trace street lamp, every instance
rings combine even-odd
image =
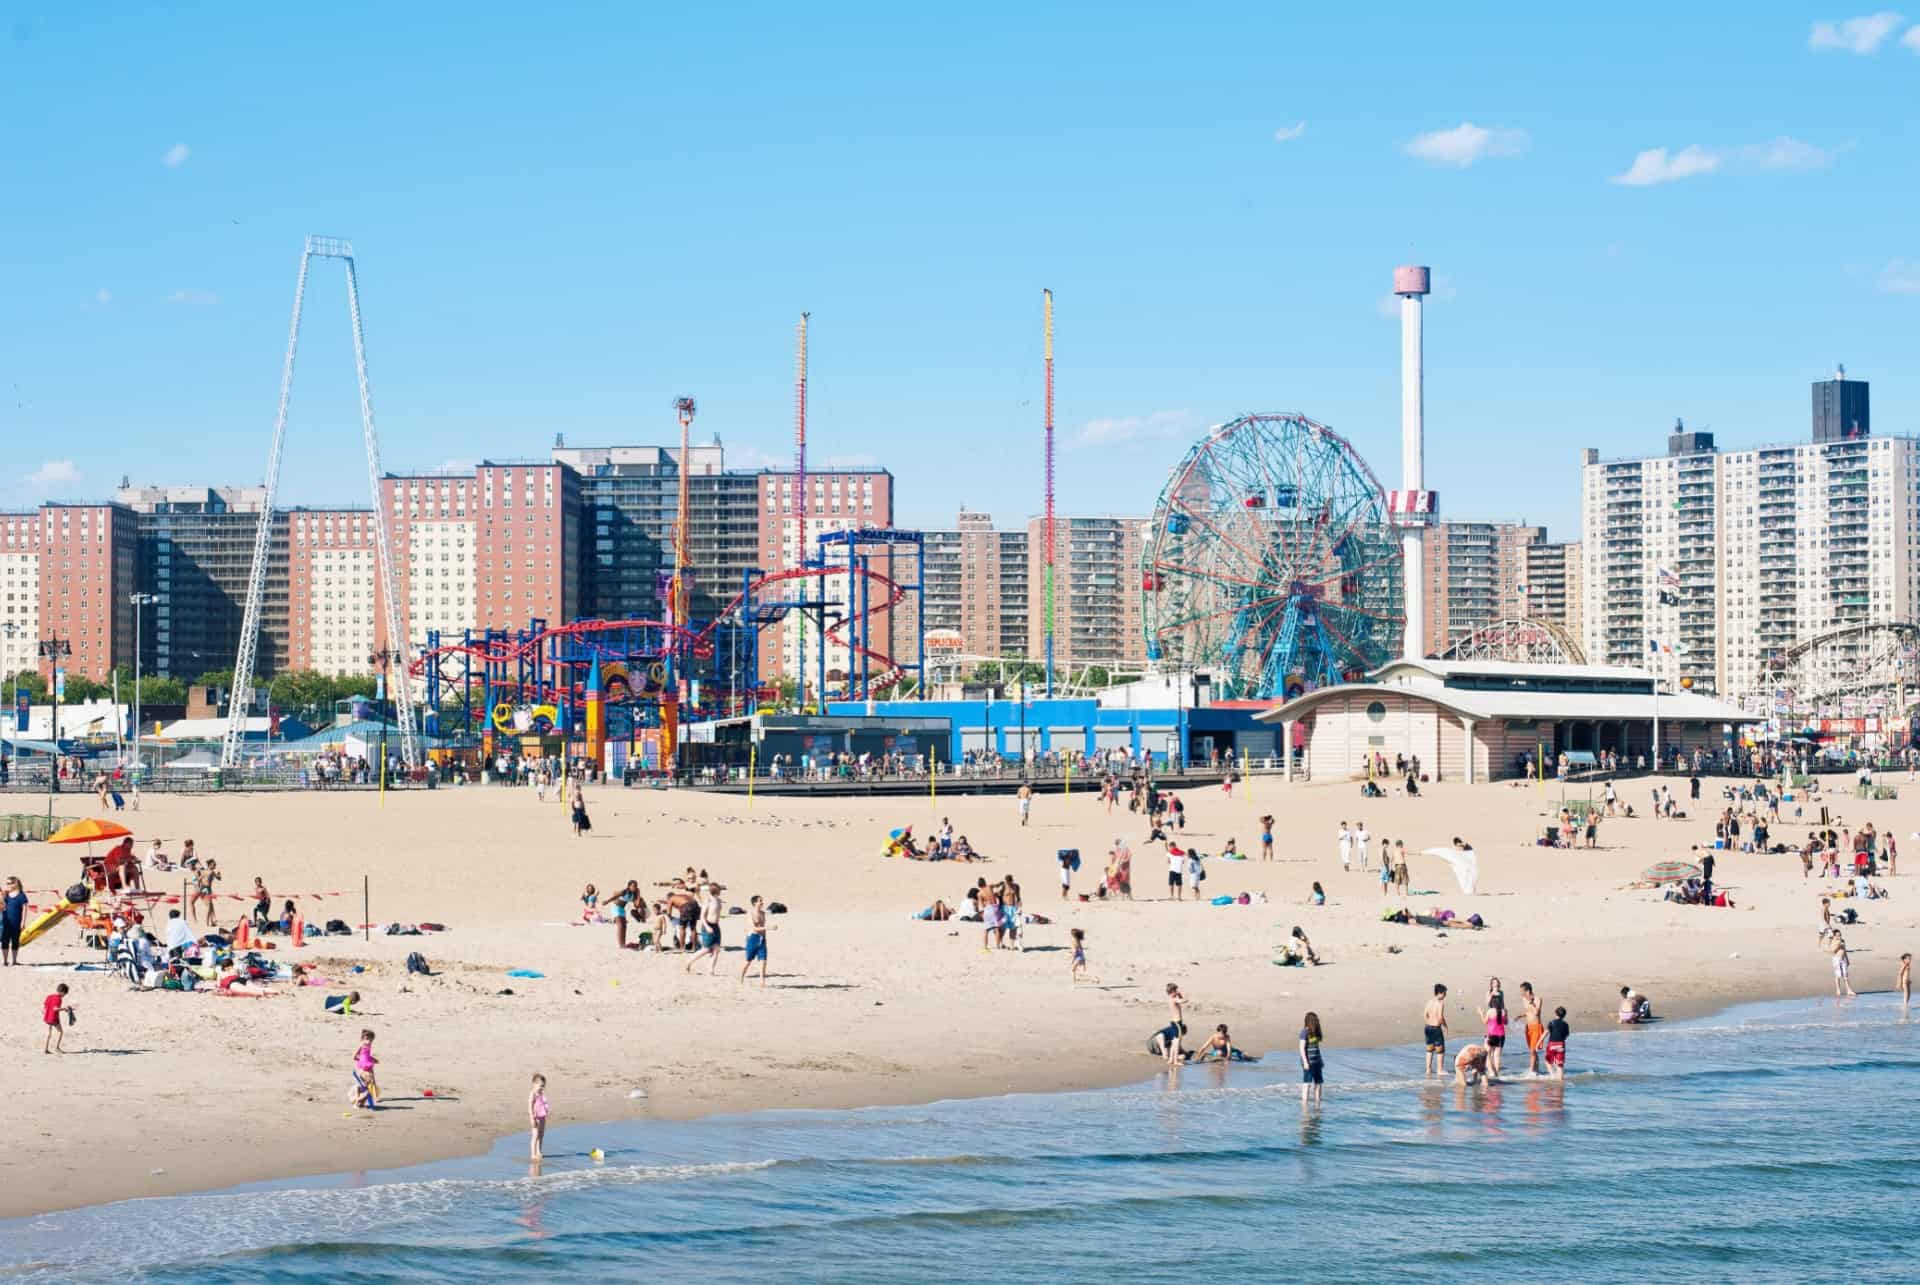
[[[377,649],[368,654],[369,665],[377,665],[381,676],[379,696],[380,700],[381,735],[381,780],[384,784],[387,767],[388,741],[388,721],[385,708],[388,697],[388,671],[390,663],[405,659],[405,653],[396,649]]]
[[[49,661],[52,722],[51,737],[52,752],[49,772],[48,817],[50,824],[52,815],[52,795],[58,791],[59,720],[61,677],[60,661],[72,655],[70,640],[60,638],[56,632],[48,638],[39,640],[37,646],[38,656]]]
[[[136,609],[134,697],[133,774],[133,784],[136,790],[140,784],[142,772],[141,744],[142,705],[141,700],[141,679],[143,663],[142,607],[157,604],[163,600],[161,595],[136,592],[130,595],[130,600]]]
[[[20,727],[16,721],[13,743],[12,761],[8,775],[9,780],[18,776],[18,739],[22,731],[27,730]],[[9,620],[0,623],[0,629],[9,641],[16,639],[22,631],[16,622]]]

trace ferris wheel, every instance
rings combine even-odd
[[[1143,617],[1148,660],[1163,668],[1211,670],[1216,694],[1234,699],[1285,696],[1352,679],[1398,655],[1404,623],[1401,548],[1381,487],[1348,442],[1325,427],[1298,414],[1251,414],[1218,427],[1189,451],[1161,492],[1143,561]]]

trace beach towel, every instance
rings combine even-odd
[[[534,970],[521,968],[509,970],[505,975],[512,978],[531,979],[544,979],[544,974]]]
[[[1210,904],[1217,906],[1226,906],[1236,904],[1236,898],[1231,895],[1224,895],[1212,898]]]

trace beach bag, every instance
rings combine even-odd
[[[411,975],[431,976],[431,971],[427,961],[421,952],[410,952],[405,961],[406,972]]]
[[[788,909],[784,903],[776,901],[767,903],[767,911],[771,914],[783,914],[788,913]]]
[[[332,919],[325,924],[325,932],[329,935],[350,935],[350,929],[344,921],[337,919]]]
[[[1081,859],[1078,849],[1060,849],[1057,853],[1058,858],[1066,861],[1070,870],[1077,873],[1081,866]]]

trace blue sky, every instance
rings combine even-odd
[[[813,313],[811,459],[884,463],[896,473],[901,521],[945,524],[961,503],[1014,522],[1041,507],[1040,289],[1055,289],[1062,510],[1144,513],[1195,432],[1246,410],[1301,410],[1350,436],[1389,486],[1397,481],[1398,345],[1384,306],[1395,263],[1432,263],[1438,284],[1428,310],[1428,477],[1453,517],[1528,519],[1573,534],[1578,450],[1658,452],[1676,415],[1734,445],[1805,436],[1809,383],[1840,361],[1873,384],[1877,430],[1913,432],[1920,396],[1912,355],[1920,312],[1920,30],[1894,14],[1745,5],[1646,6],[1562,17],[1531,6],[1465,23],[1427,6],[1303,14],[1295,6],[1047,8],[983,3],[935,16],[911,6],[501,6],[325,6],[22,7],[0,37],[0,139],[10,160],[0,304],[0,502],[104,495],[118,480],[253,483],[263,474],[300,239],[313,231],[356,241],[384,460],[390,468],[543,453],[557,431],[576,444],[668,441],[676,394],[700,399],[696,434],[720,433],[741,464],[790,457],[793,320]],[[365,502],[343,284],[336,268],[314,279],[282,491],[287,502]]]

